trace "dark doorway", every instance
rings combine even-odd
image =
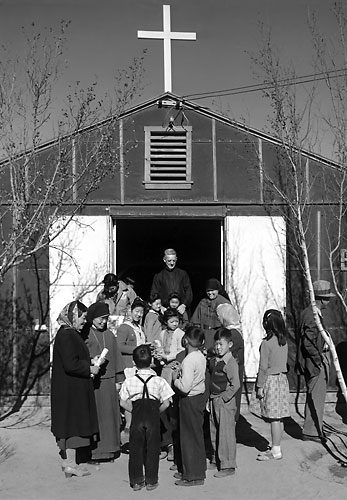
[[[213,277],[221,279],[221,220],[211,219],[204,220],[198,219],[144,219],[138,220],[116,219],[116,271],[124,276],[128,276],[134,279],[136,293],[144,299],[148,299],[154,274],[158,272],[164,267],[163,256],[165,248],[174,248],[179,256],[177,266],[187,271],[190,277],[194,296],[192,310],[205,294],[204,289],[206,279]]]

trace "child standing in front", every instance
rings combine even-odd
[[[280,445],[283,431],[283,418],[290,416],[289,407],[289,386],[287,376],[288,345],[287,345],[285,324],[282,315],[278,310],[271,309],[266,311],[263,317],[263,327],[266,333],[266,337],[262,342],[260,348],[260,356],[259,369],[256,382],[256,396],[260,401],[261,414],[266,421],[270,422],[272,445],[271,449],[257,455],[257,460],[266,461],[273,459],[278,460],[282,458],[282,453]]]
[[[161,362],[162,366],[161,376],[170,384],[172,383],[172,366],[175,362],[178,353],[184,350],[182,343],[182,339],[184,335],[184,331],[179,328],[179,312],[175,309],[167,308],[162,317],[161,321],[163,328],[160,333],[159,338],[160,344],[154,353],[154,357]]]
[[[152,294],[149,301],[150,308],[145,317],[144,322],[144,331],[147,342],[153,343],[154,341],[159,339],[161,330],[162,330],[162,326],[160,321],[161,311],[161,297],[157,294]]]
[[[240,386],[238,364],[231,352],[233,344],[231,331],[225,328],[219,328],[214,335],[215,347],[216,356],[210,360],[209,364],[210,378],[210,430],[212,446],[213,446],[217,465],[219,469],[214,475],[217,479],[235,474],[236,462],[235,412],[237,408],[235,396]]]
[[[172,386],[173,376],[173,368],[176,364],[176,357],[179,352],[184,351],[182,344],[182,339],[184,335],[184,331],[179,328],[179,312],[175,309],[169,307],[165,311],[161,319],[163,328],[159,337],[160,346],[155,349],[154,356],[161,364],[161,371],[160,375]],[[173,415],[172,406],[161,414],[163,435],[162,436],[162,447],[167,446],[168,455],[167,457],[168,461],[174,461],[173,439],[173,435],[175,428],[176,422]]]
[[[150,347],[146,345],[140,345],[133,351],[133,359],[138,371],[134,376],[125,379],[120,392],[120,402],[121,406],[132,413],[129,441],[129,473],[130,485],[134,491],[141,490],[145,485],[148,492],[158,487],[158,474],[161,438],[160,433],[160,412],[164,411],[169,405],[170,398],[173,396],[174,392],[166,381],[149,368],[152,359]]]
[[[194,486],[203,485],[206,474],[206,460],[203,429],[204,410],[206,405],[205,384],[206,360],[200,349],[204,342],[204,334],[201,328],[194,326],[187,326],[181,345],[185,347],[187,354],[182,363],[180,371],[173,370],[174,385],[181,393],[179,404],[180,438],[181,449],[182,469],[173,475],[178,479],[175,484],[179,486]]]

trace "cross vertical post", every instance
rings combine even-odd
[[[171,32],[171,26],[170,5],[163,5],[163,31],[138,31],[137,34],[138,38],[161,39],[164,41],[164,91],[172,92],[172,75],[171,52],[171,40],[196,40],[196,33],[192,32]]]

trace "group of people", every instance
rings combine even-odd
[[[204,483],[207,468],[215,468],[214,477],[221,478],[236,474],[236,449],[235,426],[240,414],[241,392],[244,373],[244,346],[239,315],[219,281],[213,278],[206,281],[206,294],[191,316],[192,291],[188,274],[176,267],[177,255],[173,249],[166,249],[164,255],[165,268],[154,277],[148,303],[137,297],[131,281],[121,280],[111,272],[103,278],[104,287],[89,309],[77,300],[69,303],[58,316],[59,329],[55,338],[53,353],[51,399],[52,427],[62,458],[62,469],[66,477],[90,475],[83,462],[97,463],[115,460],[121,449],[121,422],[124,428],[122,435],[129,436],[129,483],[135,491],[145,487],[149,491],[157,487],[160,455],[164,445],[170,455],[176,486],[197,486]],[[289,388],[286,374],[288,349],[284,319],[279,311],[271,309],[264,313],[263,324],[266,336],[260,347],[260,361],[255,393],[261,407],[262,416],[270,422],[272,445],[267,451],[258,455],[257,460],[281,459],[282,455],[280,443],[283,430],[283,418],[289,416]],[[212,453],[207,461],[206,424]]]

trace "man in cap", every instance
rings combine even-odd
[[[305,378],[307,389],[305,408],[305,417],[302,435],[302,439],[319,442],[325,442],[325,436],[322,429],[323,421],[323,416],[330,363],[329,354],[329,349],[317,327],[316,323],[314,319],[312,305],[309,305],[302,313],[301,317],[300,332],[298,351],[298,365]],[[323,280],[318,280],[313,283],[316,304],[323,328],[323,312],[329,302],[330,298],[336,295],[331,293],[329,281]]]
[[[165,308],[169,306],[168,299],[169,295],[174,292],[178,294],[181,299],[181,303],[178,308],[178,312],[183,315],[186,310],[190,307],[193,297],[191,285],[189,277],[186,271],[176,267],[177,259],[177,254],[175,250],[171,248],[165,249],[163,260],[165,264],[165,268],[154,276],[151,289],[150,295],[158,294],[162,300],[162,304]]]

